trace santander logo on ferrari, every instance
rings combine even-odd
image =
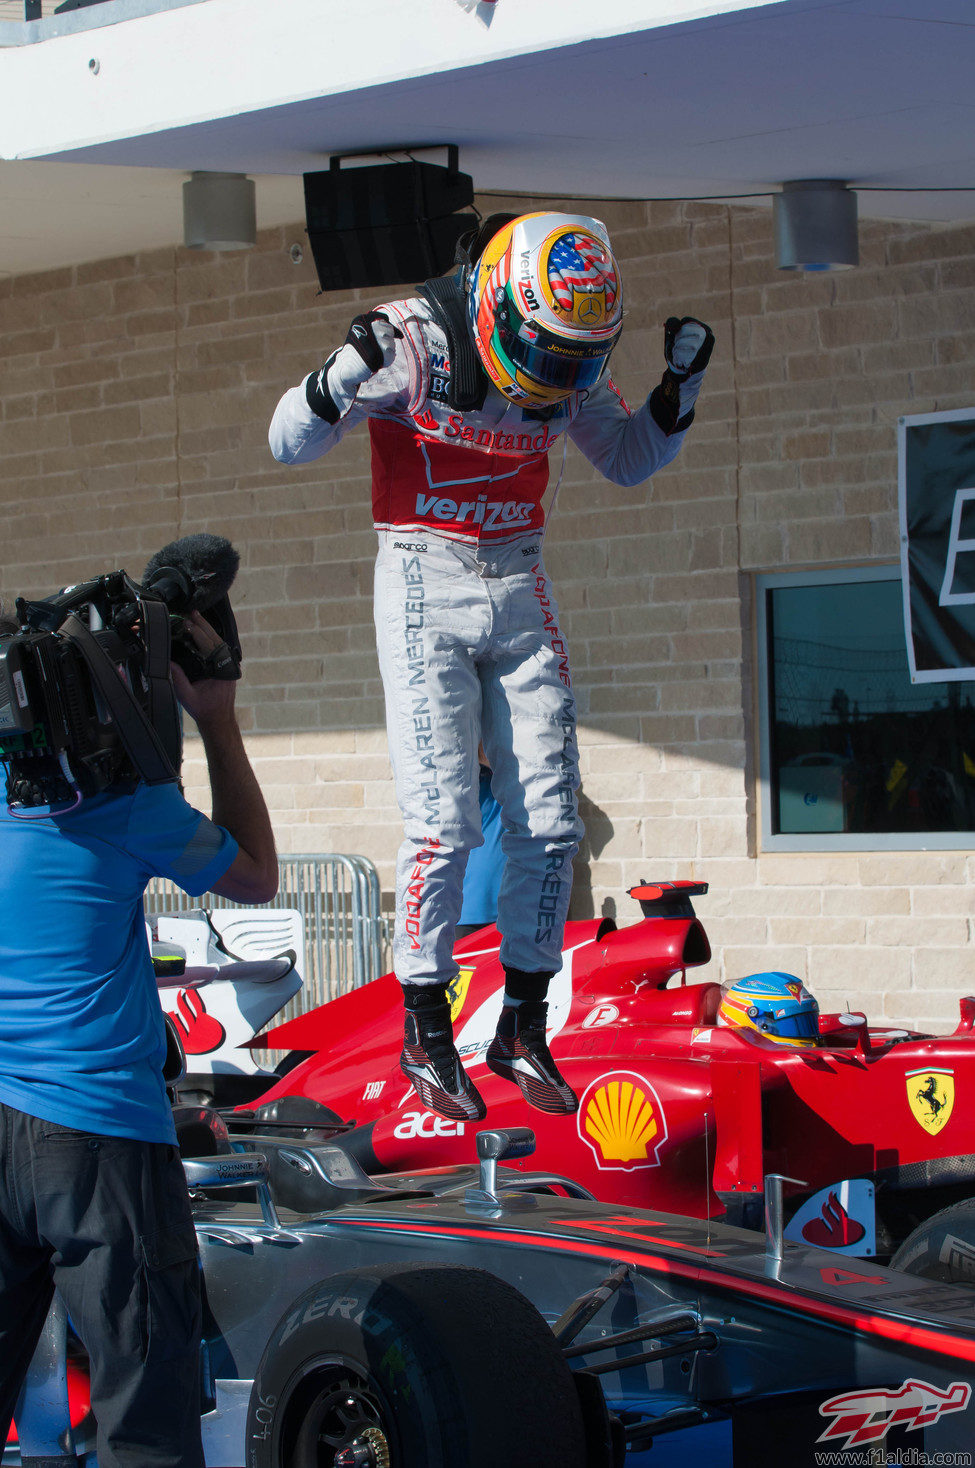
[[[866,1229],[858,1220],[852,1219],[840,1202],[836,1193],[831,1191],[818,1216],[808,1221],[801,1231],[804,1240],[816,1247],[843,1247],[856,1244],[865,1237]]]
[[[872,1181],[867,1178],[842,1180],[819,1190],[801,1204],[785,1227],[784,1236],[788,1239],[817,1248],[857,1257],[869,1257],[877,1253],[875,1191]]]
[[[820,1416],[834,1419],[816,1441],[842,1441],[841,1446],[845,1449],[878,1441],[892,1428],[899,1426],[910,1432],[937,1421],[941,1416],[966,1409],[969,1404],[972,1389],[968,1383],[954,1382],[945,1390],[916,1379],[908,1379],[896,1390],[878,1388],[834,1396],[819,1407]]]
[[[195,989],[180,989],[176,1002],[176,1012],[171,1016],[180,1035],[184,1052],[188,1055],[208,1054],[219,1048],[226,1036],[226,1030],[219,1020],[208,1013],[203,1000]]]

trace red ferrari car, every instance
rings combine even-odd
[[[863,1015],[820,1014],[820,1041],[812,1048],[788,1048],[754,1031],[718,1026],[719,983],[687,981],[687,971],[710,961],[711,947],[691,904],[708,886],[682,881],[633,888],[643,919],[624,929],[607,919],[567,925],[563,966],[550,991],[549,1042],[561,1070],[581,1100],[576,1117],[554,1117],[529,1109],[516,1088],[488,1071],[483,1060],[499,1011],[503,982],[497,929],[486,928],[456,945],[461,970],[453,994],[454,1029],[459,1050],[483,1096],[494,1128],[530,1124],[538,1140],[533,1164],[575,1179],[602,1200],[762,1227],[764,1177],[776,1173],[787,1179],[787,1237],[856,1256],[890,1256],[923,1219],[972,1195],[975,1170],[975,998],[962,998],[957,1030],[943,1037],[870,1026]],[[425,1170],[471,1160],[474,1129],[424,1110],[398,1069],[403,1016],[399,984],[390,974],[268,1032],[258,1043],[294,1052],[294,1064],[258,1105],[260,1122],[312,1124],[324,1106],[350,1126],[342,1144],[369,1172]]]

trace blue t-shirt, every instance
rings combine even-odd
[[[463,898],[459,924],[464,926],[485,925],[497,922],[498,900],[504,863],[501,839],[503,832],[501,807],[491,791],[491,770],[481,765],[479,783],[479,799],[483,844],[470,852],[463,885]]]
[[[145,929],[143,893],[152,876],[171,879],[194,897],[210,889],[226,872],[239,850],[234,839],[187,803],[174,782],[86,800],[73,812],[34,819],[12,817],[0,799],[0,1101],[28,1114],[80,1130],[171,1143],[176,1137],[161,1072],[166,1050],[165,1031]]]

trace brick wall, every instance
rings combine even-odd
[[[719,340],[695,426],[680,459],[647,489],[610,486],[569,446],[547,552],[571,649],[579,704],[587,841],[577,866],[573,915],[637,915],[625,889],[641,878],[704,878],[712,892],[698,904],[715,948],[714,978],[779,966],[806,977],[827,1007],[856,1006],[893,1021],[946,1029],[969,990],[971,857],[967,853],[761,854],[758,849],[750,572],[897,559],[895,422],[899,415],[975,405],[975,228],[861,224],[862,267],[837,276],[805,277],[775,272],[768,211],[703,204],[595,207],[608,223],[623,267],[628,313],[614,374],[633,403],[660,377],[662,319],[685,311],[711,320]],[[354,433],[328,459],[298,471],[274,464],[265,439],[275,401],[343,338],[349,317],[382,293],[317,294],[310,254],[294,265],[288,246],[305,238],[299,223],[262,234],[256,251],[222,257],[173,249],[0,282],[0,495],[6,532],[0,545],[0,595],[37,594],[119,563],[138,575],[149,555],[172,537],[205,529],[230,536],[243,555],[235,599],[247,657],[240,713],[283,851],[360,851],[375,860],[387,891],[400,830],[389,775],[370,608],[372,551],[366,435]],[[200,757],[189,741],[188,793],[205,804]]]

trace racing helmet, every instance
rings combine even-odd
[[[718,1025],[753,1030],[777,1044],[793,1048],[810,1048],[817,1044],[819,1037],[819,1007],[815,998],[795,976],[783,972],[773,971],[750,975],[724,986],[717,1021]]]
[[[556,213],[533,213],[516,217],[494,233],[471,268],[468,307],[475,348],[486,374],[505,397],[527,405],[546,406],[596,384],[623,329],[620,273],[603,223],[587,216]]]

